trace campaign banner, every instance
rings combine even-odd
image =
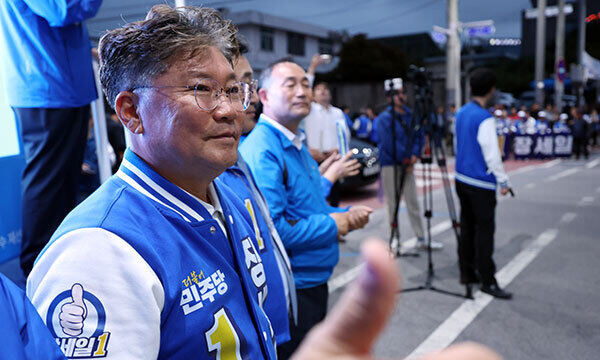
[[[534,135],[532,140],[533,140],[534,147],[533,145],[532,158],[540,159],[553,158],[554,139],[554,135],[548,134],[550,135]]]
[[[513,134],[508,141],[512,142],[513,153],[516,160],[535,159],[545,159],[557,157],[570,157],[572,153],[573,138],[571,132],[561,132],[557,133],[541,135],[539,134],[534,135],[526,134]]]
[[[515,134],[513,137],[513,142],[514,146],[513,148],[515,159],[519,160],[530,159],[532,155],[532,147],[534,143],[534,135],[527,135]]]
[[[558,133],[553,135],[554,139],[554,147],[553,152],[555,157],[571,157],[572,153],[573,137],[571,133]]]

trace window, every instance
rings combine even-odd
[[[272,28],[261,27],[261,50],[273,52],[271,51],[274,51],[274,33]]]
[[[319,45],[318,43],[319,49],[319,53],[322,54],[332,54],[333,52],[333,44],[331,40],[329,39],[319,39]]]
[[[289,32],[287,38],[288,36],[288,53],[292,55],[303,56],[305,55],[305,36],[300,34],[294,33]]]

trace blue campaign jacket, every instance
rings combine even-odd
[[[117,235],[133,247],[158,276],[164,289],[164,304],[160,317],[160,340],[159,359],[207,359],[217,355],[209,351],[207,329],[220,329],[223,311],[232,324],[229,328],[239,340],[241,358],[256,359],[276,359],[276,353],[269,321],[256,299],[265,288],[257,288],[253,282],[254,277],[264,275],[264,270],[256,273],[251,265],[255,261],[247,253],[254,255],[254,247],[248,240],[255,236],[247,211],[230,188],[217,179],[213,182],[222,207],[229,239],[221,232],[217,221],[213,219],[204,206],[187,193],[161,176],[128,148],[119,171],[67,216],[38,258],[39,262],[47,249],[62,235],[77,229],[90,228],[103,228]],[[221,274],[226,284],[211,300],[203,300],[199,309],[190,310],[199,304],[191,301],[193,293],[195,299],[202,288],[199,283],[182,284],[182,280],[189,276],[191,270],[204,273],[206,279],[210,279],[211,274]],[[119,294],[93,294],[99,299]],[[204,220],[198,221],[189,215],[198,213]],[[221,351],[236,344],[226,343],[220,346]],[[143,192],[149,194],[159,201],[154,200]],[[106,318],[110,316],[107,309]]]
[[[463,106],[456,114],[456,137],[457,145],[455,171],[456,180],[467,184],[489,190],[496,190],[496,178],[492,172],[488,172],[487,164],[485,162],[481,148],[477,139],[479,127],[483,121],[492,117],[492,114],[475,102],[471,101]]]
[[[277,344],[282,344],[290,340],[289,325],[289,320],[287,308],[287,301],[283,281],[280,274],[277,260],[274,253],[275,249],[269,228],[265,220],[261,214],[260,210],[254,199],[250,185],[243,171],[238,166],[232,166],[219,176],[219,179],[231,189],[245,206],[248,213],[252,219],[256,235],[253,239],[255,246],[258,250],[264,266],[266,275],[268,290],[267,296],[263,304],[263,308],[270,320],[276,337]]]
[[[92,67],[91,46],[87,30],[83,21],[96,15],[102,0],[4,0],[0,2],[0,37],[4,37],[0,44],[0,52],[2,56],[1,66],[9,105],[13,107],[36,108],[57,108],[78,107],[91,103],[97,96]]]
[[[332,212],[341,212],[346,210],[329,206],[323,195],[321,179],[317,165],[304,145],[299,151],[286,136],[262,118],[240,147],[240,152],[248,164],[259,187],[266,199],[274,222],[290,258],[296,286],[301,289],[317,286],[326,283],[331,275],[339,257],[337,238],[337,227],[334,220],[328,214]]]
[[[50,332],[29,300],[26,296],[24,292],[2,274],[0,274],[0,342],[2,345],[2,358],[8,358],[17,360],[26,359],[65,359],[65,357],[52,337]]]
[[[413,128],[411,120],[412,112],[408,107],[404,106],[405,114],[395,113],[396,122],[395,124],[396,156],[394,160],[394,140],[392,130],[392,122],[391,106],[389,106],[374,119],[374,131],[377,131],[377,137],[379,150],[380,162],[382,166],[388,166],[401,163],[403,159],[409,159],[413,154],[419,158],[424,141],[424,134],[421,126],[416,131],[411,129]],[[407,148],[412,139],[412,149]],[[408,133],[402,124],[407,125]],[[412,138],[409,137],[412,132]]]

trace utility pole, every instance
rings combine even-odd
[[[544,107],[544,84],[543,80],[544,76],[545,52],[545,40],[546,16],[545,12],[546,8],[546,0],[538,0],[537,12],[536,35],[536,45],[535,68],[535,100],[540,106]]]
[[[585,83],[583,67],[583,54],[585,50],[585,40],[586,36],[585,32],[586,4],[586,0],[579,0],[578,13],[577,11],[578,23],[578,28],[577,51],[577,62],[582,75],[582,79],[581,83],[578,87],[578,106],[583,106],[584,101],[583,96],[584,89]]]
[[[462,105],[461,98],[461,88],[460,79],[461,69],[460,54],[459,27],[460,25],[458,19],[458,0],[447,0],[447,8],[448,36],[446,52],[446,81],[447,105],[454,104],[458,108]]]
[[[562,66],[562,71],[566,71],[566,66],[564,63],[564,46],[565,24],[565,15],[564,10],[565,0],[559,0],[558,6],[559,10],[557,21],[556,30],[555,61],[555,68],[554,87],[555,91],[554,102],[559,114],[562,112],[562,97],[564,90],[564,73],[562,77],[559,73]]]

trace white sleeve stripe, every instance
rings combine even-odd
[[[495,119],[491,117],[484,120],[479,126],[477,136],[477,140],[481,148],[484,159],[488,169],[488,173],[493,173],[496,178],[497,183],[508,182],[508,177],[504,171],[501,158],[498,140],[496,133]]]
[[[118,170],[116,174],[121,179],[147,197],[166,207],[180,215],[186,222],[192,222],[188,218],[178,211],[172,207],[159,200],[140,185],[134,180],[121,170]]]

